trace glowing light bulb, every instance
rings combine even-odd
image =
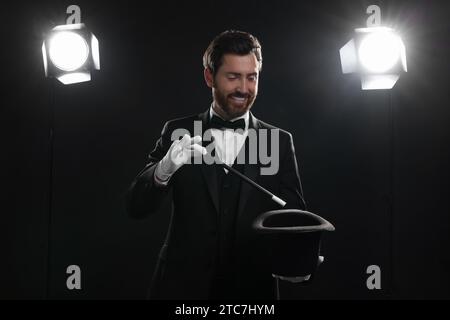
[[[86,41],[78,33],[63,31],[65,32],[59,32],[53,36],[49,44],[49,57],[56,67],[64,71],[73,71],[81,67],[87,60],[89,53],[89,47]]]
[[[402,44],[400,38],[391,32],[381,31],[366,36],[361,42],[358,53],[361,65],[370,72],[381,73],[385,72],[392,68],[398,61],[401,55],[401,46]]]

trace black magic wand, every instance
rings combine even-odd
[[[269,191],[246,176],[235,169],[224,163],[217,157],[216,159],[216,163],[239,177],[243,180],[271,198],[271,199],[282,207],[286,206],[286,202]],[[212,135],[211,140],[213,144],[214,142],[214,138]],[[213,150],[214,150],[215,153],[215,147]]]

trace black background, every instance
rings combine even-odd
[[[450,294],[449,142],[449,107],[450,5],[445,1],[232,1],[189,1],[116,2],[76,1],[82,11],[82,20],[100,41],[101,71],[94,73],[91,82],[65,86],[44,77],[41,48],[43,37],[53,26],[65,23],[68,1],[18,2],[1,5],[2,55],[1,134],[2,190],[0,236],[0,298],[117,299],[144,298],[169,219],[169,202],[159,214],[140,221],[129,220],[124,209],[124,192],[143,165],[166,120],[207,110],[212,98],[203,80],[202,55],[212,38],[228,28],[250,31],[262,42],[264,62],[258,98],[252,110],[256,117],[293,133],[308,210],[323,216],[335,225],[336,232],[325,236],[323,246],[325,259],[312,286],[305,288],[284,284],[281,295],[289,299],[312,298],[330,299],[449,298]],[[341,74],[339,50],[351,37],[354,27],[364,27],[367,17],[365,10],[370,3],[382,6],[382,24],[395,27],[402,35],[407,50],[408,70],[391,91],[361,91],[358,76]],[[82,291],[66,289],[66,268],[74,263],[82,269]],[[370,291],[366,286],[366,267],[377,264],[382,270],[382,289]],[[53,164],[50,168],[50,133],[52,105],[54,109],[54,137]],[[53,186],[50,190],[50,169],[53,174]],[[50,191],[53,213],[49,216]]]

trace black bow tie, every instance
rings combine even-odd
[[[217,116],[213,115],[210,122],[210,127],[219,129],[226,128],[235,129],[233,130],[240,129],[245,130],[245,121],[243,118],[233,121],[226,121],[221,118]]]

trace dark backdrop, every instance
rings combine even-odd
[[[2,5],[2,92],[1,96],[2,190],[0,237],[0,298],[88,298],[144,298],[159,250],[166,233],[170,210],[169,201],[159,214],[140,221],[129,220],[124,209],[124,194],[133,178],[144,165],[166,120],[207,110],[211,97],[202,77],[202,54],[213,36],[227,29],[241,29],[254,33],[262,43],[264,60],[259,96],[252,110],[258,118],[290,131],[293,135],[306,199],[310,210],[330,220],[337,230],[324,238],[323,251],[327,261],[320,268],[312,286],[305,288],[285,284],[281,288],[285,298],[369,298],[450,298],[449,173],[449,23],[447,19],[450,6],[446,1],[195,1],[109,2],[77,1],[82,11],[82,19],[100,40],[101,71],[94,74],[91,82],[65,86],[44,78],[41,49],[43,36],[54,26],[65,23],[67,1],[28,3],[21,0]],[[392,91],[361,91],[358,76],[341,74],[338,50],[351,38],[353,27],[365,27],[365,8],[372,3],[381,5],[383,23],[394,26],[401,32],[407,49],[408,73],[403,74]],[[69,291],[66,287],[66,268],[74,263],[82,269],[82,290]],[[382,290],[369,291],[366,286],[366,267],[377,264],[382,270]],[[52,106],[54,143],[52,164],[50,138]]]

